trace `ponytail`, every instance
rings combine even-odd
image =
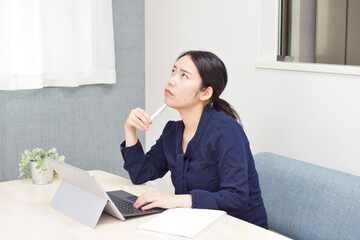
[[[220,98],[218,98],[213,102],[212,102],[210,107],[211,107],[216,110],[216,111],[221,112],[233,118],[237,121],[238,121],[241,126],[242,126],[241,120],[238,114],[234,108],[226,101]]]

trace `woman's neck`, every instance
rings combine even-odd
[[[179,112],[180,114],[185,127],[184,130],[184,134],[186,134],[188,136],[193,136],[195,133],[197,129],[202,113],[204,109],[204,106],[199,104],[189,108],[183,109],[179,109]]]

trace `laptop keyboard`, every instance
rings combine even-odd
[[[147,210],[143,210],[135,208],[132,203],[109,193],[108,194],[109,196],[115,205],[122,214],[125,215],[129,216],[140,215],[155,213],[159,212],[160,209],[159,208],[155,208]],[[163,209],[160,210],[163,211]]]
[[[138,209],[133,206],[133,203],[130,202],[122,199],[110,194],[108,194],[111,199],[115,205],[119,210],[122,214],[127,214],[125,215],[132,214],[130,215],[143,212],[141,209]]]

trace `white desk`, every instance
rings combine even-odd
[[[52,208],[49,205],[60,182],[60,179],[55,178],[53,183],[48,185],[36,185],[32,184],[31,179],[10,181],[0,183],[0,238],[8,240],[13,239],[57,239],[61,240],[84,239],[100,239],[104,240],[111,239],[123,239],[130,240],[134,239],[149,240],[154,239],[159,240],[164,239],[168,240],[175,239],[188,239],[185,238],[137,229],[137,226],[147,221],[156,215],[145,216],[128,219],[124,222],[103,213],[95,229],[90,228],[74,220]],[[285,237],[230,216],[226,216],[220,220],[200,235],[197,239],[201,240],[222,239],[287,239]],[[127,179],[108,173],[101,171],[93,171],[96,177],[102,184],[107,191],[123,189],[138,196],[151,188],[144,185],[134,185]]]

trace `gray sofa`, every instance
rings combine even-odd
[[[332,239],[360,239],[360,177],[296,160],[270,153],[262,152],[254,156],[256,167],[258,172],[261,190],[268,217],[269,228],[279,233],[294,239],[304,239],[308,240],[323,239],[329,240]]]

